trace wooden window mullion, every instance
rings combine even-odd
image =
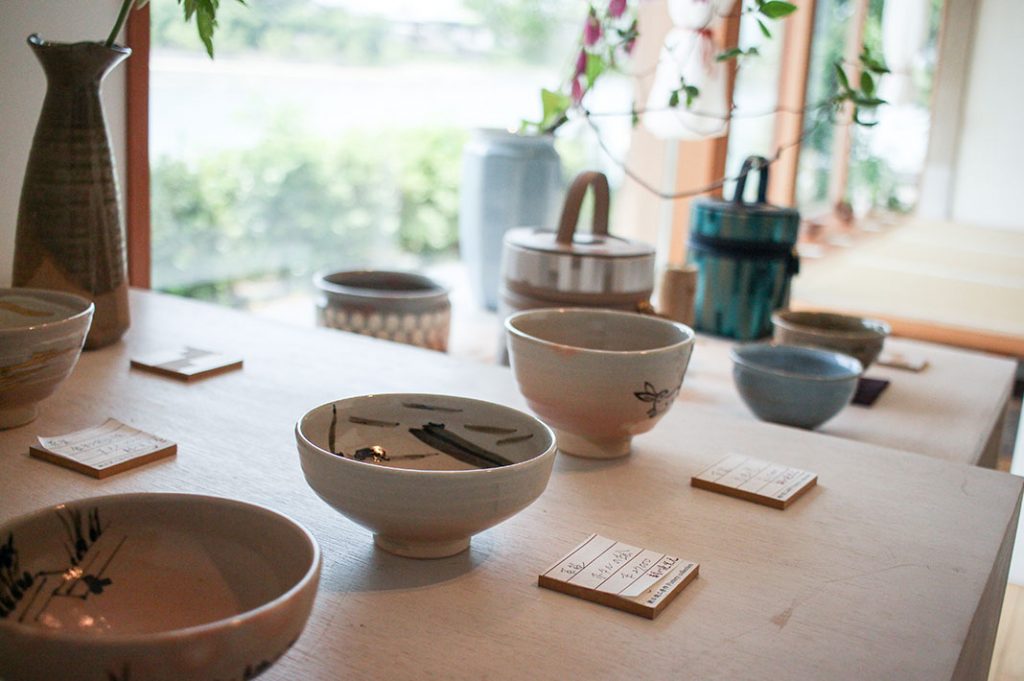
[[[796,203],[798,167],[801,146],[797,141],[801,139],[804,127],[807,85],[815,20],[816,0],[793,0],[799,9],[785,20],[785,25],[779,78],[778,105],[779,110],[775,122],[773,149],[784,149],[772,167],[768,196],[771,203],[793,207]]]
[[[129,281],[133,287],[149,288],[151,281],[151,231],[149,144],[149,68],[150,46],[150,8],[148,4],[140,9],[132,11],[127,22],[127,44],[132,50],[132,55],[127,62],[126,95],[126,194],[127,242]]]

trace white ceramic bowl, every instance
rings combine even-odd
[[[253,678],[284,654],[300,635],[314,601],[322,557],[313,536],[296,522],[266,508],[221,498],[179,494],[127,494],[80,500],[41,510],[0,524],[0,677],[12,681],[50,681],[73,678],[82,681],[167,681]]]
[[[38,414],[38,403],[53,393],[72,371],[78,359],[93,316],[94,304],[81,297],[61,292],[35,289],[0,288],[0,429],[17,427],[33,420]]]
[[[296,426],[296,438],[303,472],[310,487],[328,504],[353,521],[373,532],[376,545],[391,553],[412,558],[437,558],[453,555],[469,548],[470,537],[514,515],[538,498],[548,483],[556,449],[552,431],[532,416],[501,405],[461,397],[418,394],[381,394],[348,398],[316,407],[303,416]]]
[[[629,455],[632,436],[649,431],[671,407],[682,385],[694,342],[694,332],[688,327],[659,317],[600,309],[566,308],[530,310],[512,315],[505,321],[511,365],[520,389],[531,409],[556,430],[559,451],[588,458],[613,458]]]

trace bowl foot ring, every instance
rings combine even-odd
[[[0,430],[15,428],[29,423],[37,418],[38,414],[38,405],[34,404],[29,406],[0,409]]]
[[[470,537],[453,540],[426,541],[420,542],[389,538],[376,533],[373,540],[377,547],[389,553],[404,557],[422,559],[433,559],[450,557],[468,549],[470,545]]]

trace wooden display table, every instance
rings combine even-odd
[[[793,307],[804,309],[829,309],[886,319],[897,335],[1024,358],[1024,232],[914,219],[887,232],[870,238],[843,252],[829,255],[819,261],[806,259],[793,283]]]
[[[84,355],[75,373],[31,425],[0,433],[0,519],[73,498],[122,492],[179,491],[231,496],[278,509],[309,527],[324,548],[322,583],[310,622],[296,645],[263,678],[270,679],[679,679],[984,679],[987,673],[1024,481],[1009,475],[857,442],[713,414],[679,402],[653,432],[636,438],[632,457],[616,461],[585,461],[560,455],[548,489],[531,508],[475,538],[469,551],[449,559],[415,562],[375,550],[369,534],[331,510],[304,484],[293,439],[293,424],[308,408],[340,396],[379,391],[451,392],[523,406],[508,369],[462,363],[436,353],[332,331],[292,328],[201,304],[135,291],[132,328],[123,343]],[[537,575],[593,532],[700,561],[700,576],[654,622],[538,587]],[[178,442],[178,455],[100,481],[28,457],[35,436],[58,434],[102,422],[108,415]],[[688,486],[690,476],[734,451],[817,472],[818,485],[784,512]],[[242,354],[245,369],[190,384],[128,368],[130,354],[178,343]]]
[[[910,451],[949,461],[994,467],[998,456],[1004,416],[1015,378],[1016,362],[996,356],[899,338],[888,338],[885,349],[926,358],[930,366],[918,373],[875,365],[866,370],[867,377],[886,379],[892,382],[871,407],[850,405],[816,431],[821,433]],[[685,405],[751,420],[756,418],[743,403],[733,383],[730,350],[736,341],[699,335],[679,399]]]

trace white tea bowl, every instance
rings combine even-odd
[[[520,389],[531,409],[555,430],[560,452],[587,458],[616,458],[630,454],[632,437],[651,430],[673,404],[680,389],[693,348],[694,332],[687,326],[654,316],[591,308],[533,309],[511,315],[505,322],[511,366]]]
[[[518,513],[541,495],[549,480],[556,450],[552,430],[532,416],[499,404],[453,396],[421,394],[379,394],[348,398],[316,407],[303,416],[296,426],[296,437],[302,470],[311,489],[327,503],[354,522],[372,531],[376,546],[391,553],[411,558],[442,558],[468,549],[471,537]]]
[[[266,508],[234,500],[196,495],[151,493],[95,497],[49,507],[0,525],[0,678],[21,681],[49,681],[72,678],[82,681],[179,681],[183,679],[251,679],[272,665],[298,638],[310,613],[319,580],[321,557],[319,547],[309,532],[293,521]]]
[[[87,333],[90,327],[94,309],[93,303],[76,295],[40,289],[0,288],[0,429],[17,427],[35,419],[38,413],[38,403],[52,394],[70,374],[78,360]]]

